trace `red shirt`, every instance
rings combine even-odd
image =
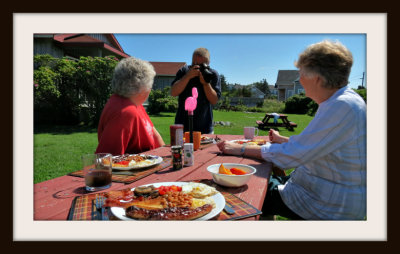
[[[95,153],[110,153],[114,155],[129,154],[135,154],[154,149],[158,147],[154,139],[153,124],[142,105],[138,106],[134,105],[130,100],[119,95],[113,94],[105,105],[101,115],[98,127],[98,141],[99,143]]]

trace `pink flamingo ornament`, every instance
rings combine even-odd
[[[193,112],[196,108],[197,106],[197,102],[198,92],[196,87],[193,87],[192,90],[192,96],[187,98],[185,101],[185,110],[188,111],[189,121],[190,143],[193,143]]]
[[[189,115],[193,115],[193,111],[195,110],[197,106],[197,102],[198,92],[196,87],[193,87],[192,90],[192,96],[187,98],[185,101],[185,110],[189,112],[188,113]]]

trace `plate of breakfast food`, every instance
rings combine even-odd
[[[227,142],[232,142],[238,144],[242,144],[247,143],[247,145],[257,145],[261,146],[267,143],[268,141],[264,139],[244,139],[240,140],[232,140]]]
[[[202,183],[192,182],[163,182],[140,186],[131,189],[131,193],[126,194],[130,199],[128,200],[120,196],[116,198],[106,198],[105,206],[111,207],[110,210],[114,216],[121,220],[131,221],[138,220],[199,220],[201,221],[208,220],[218,215],[223,209],[225,205],[225,199],[223,195],[213,187],[207,185]]]
[[[141,169],[154,166],[160,164],[163,160],[161,157],[153,155],[135,154],[123,154],[125,155],[113,156],[112,159],[112,168],[118,170],[122,170]]]
[[[213,142],[214,140],[213,138],[205,136],[201,136],[201,142],[199,143],[204,144],[208,144]]]

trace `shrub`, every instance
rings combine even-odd
[[[248,107],[247,110],[244,111],[253,112],[264,112],[266,111],[262,108],[258,107]]]
[[[79,122],[80,111],[81,111],[80,105],[82,100],[80,97],[80,91],[79,84],[76,79],[77,71],[76,66],[77,62],[67,59],[60,59],[57,63],[55,67],[56,71],[59,73],[58,86],[60,93],[59,103],[60,107],[58,111],[60,115],[64,118],[64,123],[75,123]]]
[[[60,95],[60,93],[56,85],[57,80],[59,75],[55,72],[48,66],[41,66],[39,69],[34,71],[34,95],[35,105],[46,104],[55,104]]]
[[[307,115],[312,116],[314,116],[316,112],[318,109],[318,104],[316,102],[312,101],[308,103],[307,106],[308,108]]]
[[[35,70],[38,69],[43,66],[47,66],[51,68],[52,68],[57,64],[58,60],[59,59],[55,58],[48,54],[43,54],[45,55],[34,55],[34,68]]]
[[[315,102],[313,102],[311,98],[309,98],[302,94],[297,94],[293,96],[292,96],[285,102],[285,106],[284,113],[300,114],[315,113],[317,105]]]
[[[55,123],[58,117],[57,110],[57,101],[60,96],[60,93],[57,87],[56,83],[59,75],[55,72],[48,66],[41,66],[38,70],[34,70],[34,108],[34,112],[35,122],[42,121],[46,121],[50,123]]]
[[[149,96],[148,101],[149,104],[147,109],[150,114],[157,114],[161,112],[176,112],[178,108],[178,101],[177,97],[174,97],[170,95],[170,87],[166,87],[163,89],[153,90],[151,91]]]
[[[34,73],[34,86],[35,122],[42,121],[57,123],[77,123],[82,110],[88,109],[89,117],[88,123],[93,126],[97,124],[105,104],[111,94],[111,87],[110,85],[113,71],[119,60],[113,56],[104,58],[96,57],[81,57],[79,61],[74,61],[66,58],[60,59],[54,58],[49,55],[34,55],[35,68]]]
[[[366,89],[352,89],[356,92],[364,99],[365,103],[367,103],[367,93]]]
[[[227,96],[223,96],[218,100],[217,104],[213,105],[213,109],[218,110],[223,110],[230,111],[233,107],[231,105],[231,101],[229,97]]]
[[[278,96],[273,94],[271,94],[267,97],[268,99],[277,100],[278,98]]]
[[[268,113],[267,112],[271,113],[275,112],[276,113],[283,113],[284,111],[285,106],[284,102],[281,102],[275,99],[266,99],[264,100],[263,109],[262,107],[263,111],[264,112]]]
[[[250,111],[247,109],[249,109],[248,107],[240,103],[241,102],[239,99],[239,103],[235,106],[231,107],[231,110],[236,111],[244,112],[246,111]]]
[[[259,103],[254,107],[248,107],[244,105],[242,100],[239,100],[237,105],[235,106],[231,106],[230,104],[230,100],[228,97],[224,97],[223,99],[218,101],[218,102],[214,107],[214,109],[219,110],[227,110],[247,112],[272,112],[283,113],[284,108],[285,104],[276,100],[270,99],[265,99],[263,102]]]
[[[256,103],[256,107],[258,108],[262,108],[264,104],[264,101],[266,100],[262,100],[262,101]]]
[[[97,57],[81,57],[79,62],[77,64],[76,78],[79,83],[79,89],[82,93],[82,98],[89,111],[90,117],[89,125],[97,125],[100,118],[100,116],[105,104],[111,95],[111,81],[113,72],[118,60],[113,57],[107,57],[103,58]]]

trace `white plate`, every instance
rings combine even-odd
[[[251,139],[242,139],[238,140],[230,140],[226,142],[233,142],[242,141],[247,143],[251,142]],[[259,145],[258,143],[257,145]]]
[[[211,210],[211,212],[201,217],[196,219],[197,220],[201,221],[208,220],[214,217],[220,213],[223,209],[225,206],[225,199],[223,195],[219,192],[215,193],[212,197],[216,205],[216,207]],[[136,220],[126,216],[125,211],[125,209],[121,207],[111,207],[111,211],[115,216],[121,220],[131,221],[135,221]],[[163,185],[164,186],[172,186],[170,185],[182,186],[188,184],[188,182],[160,182],[162,183],[157,183],[145,185],[145,186],[152,185],[157,188]],[[132,188],[133,192],[134,188]]]
[[[251,141],[251,139],[240,139],[238,140],[229,140],[226,142],[234,142],[241,141],[246,142],[246,143]]]
[[[112,167],[113,169],[120,170],[126,170],[137,169],[141,169],[154,166],[159,164],[163,161],[162,157],[157,156],[153,155],[150,155],[155,158],[154,159],[151,164],[140,165],[136,165],[125,167]],[[115,155],[113,158],[116,157]]]

